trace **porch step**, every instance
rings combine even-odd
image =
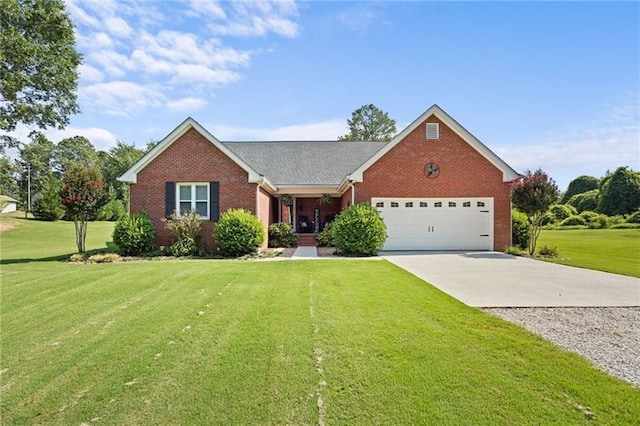
[[[298,246],[315,246],[317,245],[315,237],[315,234],[298,234]]]

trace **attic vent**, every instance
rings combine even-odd
[[[429,139],[439,139],[439,123],[427,123],[426,128],[426,138]]]

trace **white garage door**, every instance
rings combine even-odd
[[[380,213],[387,227],[388,237],[384,246],[383,250],[493,250],[493,198],[372,198],[372,204]]]

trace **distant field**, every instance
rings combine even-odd
[[[631,276],[640,277],[640,229],[612,229],[592,230],[543,230],[538,241],[538,247],[545,244],[557,246],[560,251],[560,259],[548,259],[551,262]]]
[[[74,252],[73,224],[15,220],[16,228],[1,233],[0,349],[1,425],[44,424],[423,424],[589,424],[580,406],[591,408],[600,424],[636,425],[640,414],[640,389],[594,368],[588,361],[518,327],[464,305],[390,263],[381,260],[249,261],[207,260],[173,260],[83,265],[54,260]],[[94,223],[89,227],[90,248],[101,248],[110,238],[111,223]]]

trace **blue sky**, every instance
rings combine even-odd
[[[67,0],[67,9],[76,25],[78,50],[84,55],[79,90],[81,113],[73,118],[67,130],[46,132],[55,141],[77,133],[89,137],[98,149],[107,149],[119,140],[140,145],[162,138],[189,115],[222,140],[333,139],[346,132],[346,119],[362,104],[373,103],[397,120],[400,131],[435,102],[517,170],[544,168],[564,190],[571,179],[583,173],[598,176],[623,164],[640,170],[640,4],[633,2],[317,2],[269,1],[254,2]]]

